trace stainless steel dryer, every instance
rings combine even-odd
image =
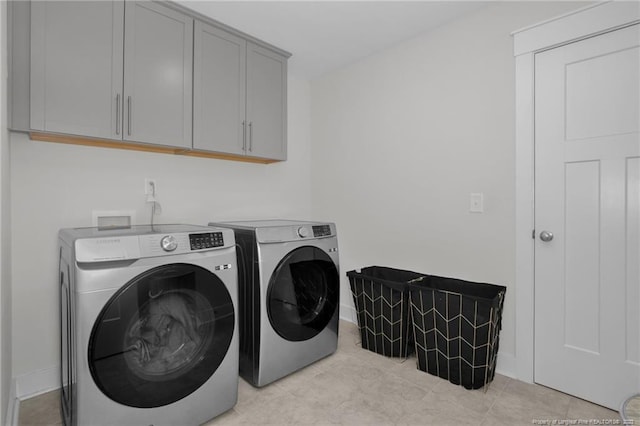
[[[233,407],[237,400],[238,369],[237,274],[234,236],[232,230],[182,225],[159,225],[155,226],[137,226],[130,229],[102,231],[95,228],[64,229],[59,232],[60,263],[59,278],[61,297],[61,410],[65,425],[198,425]]]
[[[339,268],[337,235],[334,223],[324,223],[280,220],[213,223],[209,225],[233,228],[236,237],[239,275],[240,321],[240,375],[254,386],[260,387],[270,383],[335,352],[338,338],[339,302]]]

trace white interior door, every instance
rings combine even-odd
[[[614,409],[629,395],[640,390],[640,83],[640,25],[635,25],[543,52],[535,55],[535,360],[535,378],[536,382]]]

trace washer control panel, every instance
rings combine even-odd
[[[155,227],[147,226],[137,226],[127,230],[113,230],[103,231],[96,228],[61,229],[62,237],[67,238],[69,244],[74,244],[75,260],[82,263],[121,261],[163,256],[188,254],[198,252],[207,252],[228,249],[234,249],[235,245],[234,231],[232,229],[185,225],[156,225]],[[213,253],[202,253],[208,255],[213,255]]]
[[[314,237],[320,237],[331,236],[331,229],[330,225],[326,224],[328,225],[316,225],[312,226],[313,233]]]
[[[222,232],[210,232],[208,233],[189,234],[189,238],[190,246],[191,250],[197,250],[213,248],[220,247],[224,246],[224,240]]]

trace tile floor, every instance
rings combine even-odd
[[[539,424],[536,420],[582,420],[589,423],[577,422],[573,424],[622,424],[618,413],[542,386],[527,384],[498,374],[487,390],[468,390],[415,369],[415,359],[410,358],[404,362],[381,356],[360,348],[357,327],[349,322],[341,322],[339,346],[335,354],[283,379],[258,390],[240,379],[238,403],[232,410],[208,422],[207,426],[239,424],[269,425],[327,425],[331,424],[354,425],[507,425],[511,426]],[[21,402],[19,425],[60,425],[58,391],[54,391]]]

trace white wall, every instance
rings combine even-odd
[[[9,326],[13,335],[13,375],[23,384],[22,395],[57,386],[58,343],[56,238],[59,227],[90,225],[92,210],[135,210],[138,223],[148,222],[149,208],[142,193],[144,177],[157,178],[162,213],[156,221],[204,224],[211,220],[264,217],[310,218],[335,221],[339,227],[343,303],[352,306],[345,271],[369,265],[384,265],[507,285],[508,289],[501,338],[501,355],[507,360],[515,355],[514,314],[514,65],[510,31],[582,6],[571,2],[497,3],[433,31],[309,83],[289,77],[289,161],[277,164],[263,165],[28,141],[25,135],[12,133],[10,146],[11,176],[7,176],[7,143],[2,144],[2,232],[9,232],[7,206],[12,205],[12,259],[2,251],[2,358],[7,360]],[[485,192],[485,214],[468,214],[469,192]],[[7,260],[13,269],[12,287],[4,280]],[[5,319],[9,298],[13,301],[12,322]],[[2,392],[8,377],[3,363]]]
[[[269,165],[254,164],[217,160],[30,141],[25,134],[12,134],[11,147],[13,235],[13,374],[21,385],[19,394],[27,394],[57,385],[57,366],[59,354],[57,263],[57,233],[59,228],[68,227],[91,226],[92,210],[135,210],[138,223],[149,223],[150,208],[143,194],[145,177],[155,178],[157,182],[157,197],[162,207],[162,214],[156,217],[156,223],[189,223],[206,225],[211,220],[281,217],[308,219],[310,215],[310,90],[308,82],[290,76],[288,90],[288,138],[289,144],[288,161]]]
[[[9,135],[7,129],[7,51],[6,47],[7,41],[7,3],[3,1],[0,5],[0,422],[5,422],[10,401],[11,367],[11,284],[10,279],[11,275],[10,254],[11,229],[10,222],[10,190]]]
[[[514,132],[515,75],[511,31],[583,6],[579,3],[501,2],[491,5],[440,28],[320,78],[312,83],[312,171],[313,215],[336,221],[340,235],[343,317],[352,317],[353,304],[344,272],[370,265],[387,266],[508,286],[501,333],[499,371],[513,375],[515,371],[515,253],[515,169]],[[485,211],[481,214],[469,212],[469,195],[476,192],[484,193]]]

